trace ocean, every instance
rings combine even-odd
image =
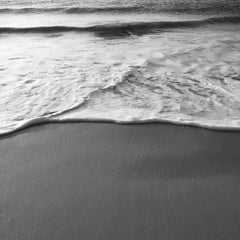
[[[30,125],[43,122],[86,121],[110,121],[118,123],[169,122],[178,124],[199,126],[214,129],[240,129],[240,0],[101,0],[97,1],[89,0],[1,0],[0,7],[0,134],[5,134]]]

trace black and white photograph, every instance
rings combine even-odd
[[[0,240],[240,240],[240,0],[0,0]]]

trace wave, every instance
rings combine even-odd
[[[98,88],[90,93],[78,104],[70,108],[51,114],[29,119],[14,122],[14,124],[0,130],[0,136],[9,134],[28,127],[42,124],[53,123],[85,122],[103,122],[121,124],[138,124],[161,123],[175,124],[178,125],[199,127],[212,130],[240,131],[240,123],[239,118],[225,119],[211,118],[204,118],[197,116],[188,116],[177,113],[172,112],[171,115],[144,114],[137,115],[133,114],[128,115],[128,110],[123,115],[115,114],[111,108],[107,111],[99,111],[100,108],[96,107],[97,111],[87,108],[97,99],[104,99],[101,97],[105,94],[113,93],[118,94],[124,94],[124,90],[128,90],[130,86],[144,89],[149,88],[159,89],[158,85],[149,85],[152,83],[152,79],[147,80],[139,75],[141,72],[134,68],[126,72],[121,79],[102,88]],[[197,79],[189,79],[192,81],[199,84],[191,86],[194,88],[188,89],[189,92],[193,92],[196,96],[207,98],[208,94],[214,95],[218,97],[219,103],[223,103],[225,101],[220,100],[221,96],[219,93],[211,91],[208,87],[204,88],[206,94],[202,95],[202,87],[200,83]],[[176,86],[176,80],[171,82],[169,78],[167,83],[164,85],[176,91],[180,90]],[[178,86],[188,86],[192,85],[186,85],[186,82],[182,82],[180,78],[179,84],[183,84]],[[224,97],[226,93],[226,99],[229,93],[221,88],[220,93],[224,90]],[[75,112],[72,110],[77,110],[81,108],[82,112]],[[186,91],[184,93],[180,91],[180,94],[186,94]],[[163,91],[166,91],[162,84]],[[132,90],[130,90],[130,91],[132,95]]]
[[[172,119],[164,119],[154,118],[134,120],[127,120],[123,121],[105,118],[96,118],[92,117],[86,118],[66,118],[62,119],[42,117],[39,117],[39,118],[27,120],[20,124],[15,128],[10,130],[4,130],[0,131],[0,136],[6,136],[27,128],[31,127],[45,124],[64,123],[78,123],[82,122],[93,123],[109,123],[125,125],[146,124],[152,124],[156,123],[163,124],[170,124],[184,126],[195,127],[216,131],[240,131],[240,126],[236,126],[234,125],[232,126],[228,124],[218,124],[214,123],[212,124],[194,121],[183,122]]]
[[[0,8],[0,13],[22,14],[35,13],[58,13],[75,14],[94,13],[121,12],[125,13],[132,12],[141,12],[147,9],[144,9],[146,8],[135,6],[132,6],[128,7],[109,7],[103,8],[99,7],[95,8],[81,8],[77,7],[67,8],[60,8],[62,7],[56,8]]]
[[[154,4],[156,5],[151,4],[139,5],[121,6],[115,7],[116,6],[104,7],[72,7],[40,8],[42,7],[36,8],[32,7],[16,8],[0,8],[0,13],[17,14],[40,13],[57,13],[70,14],[105,13],[137,13],[141,12],[154,13],[170,12],[189,13],[214,13],[212,12],[219,13],[225,13],[230,12],[228,13],[238,12],[240,8],[240,2],[236,2],[233,4],[227,4],[229,5],[219,3],[215,4],[214,3],[206,5],[196,6],[195,4],[186,6],[182,4],[178,3],[172,4],[174,5],[168,4]]]
[[[110,24],[97,25],[84,27],[66,26],[50,26],[30,27],[22,28],[4,27],[0,27],[0,33],[46,33],[67,32],[89,32],[102,33],[106,32],[112,33],[116,32],[120,34],[122,33],[129,34],[133,34],[149,32],[157,30],[171,29],[176,28],[192,28],[199,27],[207,25],[222,24],[240,24],[240,16],[235,16],[233,17],[228,17],[210,18],[202,20],[184,21],[169,21],[147,22],[134,22],[130,23]]]

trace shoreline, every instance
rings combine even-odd
[[[239,146],[240,132],[236,131],[215,131],[194,127],[160,123],[135,124],[131,125],[108,123],[79,122],[81,123],[56,123],[35,125],[4,136],[0,136],[0,239],[58,239],[77,239],[86,240],[90,239],[119,240],[146,239],[150,240],[161,239],[190,239],[213,240],[223,239],[236,240],[240,238],[240,191],[240,150]]]
[[[0,140],[2,139],[1,138],[10,136],[16,134],[29,128],[36,127],[44,125],[53,124],[87,124],[85,123],[94,124],[112,124],[122,126],[128,126],[141,125],[145,126],[150,125],[168,125],[191,128],[197,128],[209,131],[226,132],[240,132],[240,126],[238,127],[230,127],[212,126],[204,125],[199,123],[189,122],[184,123],[179,121],[165,120],[159,120],[153,119],[149,120],[129,121],[121,121],[105,119],[92,118],[88,119],[66,119],[36,118],[38,119],[31,120],[28,122],[20,126],[15,129],[5,132],[0,133]]]

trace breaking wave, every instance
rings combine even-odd
[[[129,23],[109,24],[97,25],[84,27],[66,26],[45,26],[20,28],[8,27],[0,27],[0,33],[45,33],[68,32],[110,32],[134,33],[143,32],[162,30],[166,29],[187,28],[194,28],[203,26],[207,25],[222,24],[240,24],[240,16],[234,16],[232,17],[227,17],[209,18],[202,20],[180,21],[168,21],[146,22],[135,22]]]

